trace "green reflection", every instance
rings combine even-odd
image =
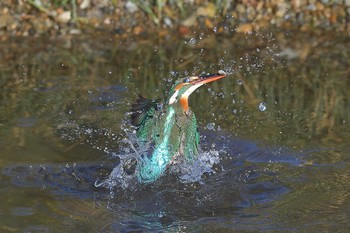
[[[290,36],[277,32],[273,34],[264,33],[226,38],[207,37],[194,45],[185,44],[182,40],[163,42],[148,40],[133,42],[126,42],[108,38],[67,38],[63,41],[53,41],[44,39],[12,41],[0,44],[1,55],[0,66],[0,140],[0,168],[12,163],[60,163],[98,161],[106,159],[106,154],[97,151],[117,151],[123,146],[120,140],[126,137],[124,129],[130,129],[128,110],[140,92],[149,98],[164,98],[174,80],[187,74],[197,75],[203,72],[215,72],[220,69],[232,70],[233,76],[204,87],[190,97],[190,104],[197,117],[201,129],[205,129],[209,123],[215,123],[214,127],[238,138],[262,142],[266,145],[292,148],[297,150],[313,148],[335,147],[340,150],[336,153],[314,153],[308,157],[309,166],[288,169],[284,166],[266,166],[266,170],[283,173],[279,178],[292,190],[270,209],[264,209],[278,222],[284,223],[293,216],[297,216],[295,221],[283,225],[291,228],[305,218],[310,221],[337,222],[344,223],[345,206],[349,203],[347,183],[349,166],[348,154],[350,133],[348,125],[350,104],[349,53],[349,41],[343,35],[316,35],[294,34]],[[34,196],[43,195],[44,207],[39,206],[33,216],[27,217],[32,224],[44,224],[40,219],[45,217],[45,211],[56,212],[60,202],[53,194],[24,188],[13,188],[5,177],[0,179],[2,196],[7,200],[0,210],[1,218],[9,228],[17,230],[24,223],[4,213],[19,207],[31,208],[36,205]],[[45,224],[54,226],[60,221],[55,215],[47,217]],[[344,167],[320,168],[312,164],[339,164]],[[334,218],[319,217],[319,212],[326,213],[325,208],[331,215],[333,210],[337,213]],[[263,112],[258,109],[259,102],[266,102],[267,109]],[[90,223],[90,219],[81,221],[81,225]],[[256,213],[258,207],[246,211]],[[70,218],[62,212],[61,218]],[[308,219],[309,213],[317,213]],[[13,195],[20,191],[24,195]]]

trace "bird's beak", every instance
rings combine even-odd
[[[208,75],[196,76],[189,77],[193,80],[189,82],[181,84],[180,88],[185,85],[191,84],[189,85],[191,85],[180,97],[180,103],[185,113],[186,112],[187,112],[189,108],[188,105],[188,97],[198,88],[204,84],[215,81],[219,79],[223,78],[228,75],[223,71],[219,71],[218,73]],[[169,104],[171,104],[176,101],[175,100],[175,96],[174,99],[170,98]]]
[[[201,85],[212,82],[218,80],[227,76],[227,74],[225,72],[221,71],[219,73],[211,74],[202,76],[198,76],[198,79],[195,80],[191,82],[191,84],[196,85]]]

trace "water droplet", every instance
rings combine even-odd
[[[167,17],[165,17],[164,20],[164,24],[167,26],[172,27],[172,23],[171,19],[170,19]]]
[[[233,114],[235,114],[237,113],[237,109],[233,109],[232,113],[233,111]]]
[[[161,211],[162,212],[158,213],[158,217],[161,218],[165,216],[165,212]]]
[[[218,74],[223,75],[227,75],[227,74],[224,70],[220,70],[219,69]]]
[[[110,74],[112,74],[112,71],[107,72]]]
[[[191,38],[188,43],[188,44],[193,45],[197,43],[195,42],[197,42],[195,38]]]
[[[260,111],[264,111],[268,108],[267,107],[265,102],[261,102],[258,106],[258,107]]]
[[[238,85],[242,85],[243,83],[244,82],[240,79],[238,79],[237,82]]]
[[[207,125],[207,129],[210,130],[214,130],[215,127],[215,123],[208,123]]]
[[[170,74],[173,76],[175,76],[179,73],[176,71],[170,71]]]

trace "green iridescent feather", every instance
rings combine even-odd
[[[183,141],[184,145],[184,149],[183,153],[185,157],[187,160],[191,160],[196,157],[197,157],[198,152],[198,148],[200,137],[196,120],[194,113],[191,113],[190,119],[185,126],[184,129],[186,131],[184,134],[186,138]]]
[[[188,97],[198,88],[204,84],[217,80],[226,76],[224,71],[217,72],[219,73],[200,76],[190,76],[177,80],[170,90],[168,98],[164,103],[164,108],[160,107],[162,105],[153,100],[150,100],[140,96],[132,107],[133,112],[131,116],[133,125],[137,127],[137,136],[143,144],[151,147],[147,149],[147,154],[141,155],[138,161],[138,177],[140,182],[145,183],[153,182],[161,176],[169,165],[179,160],[183,159],[190,161],[197,157],[198,153],[199,134],[195,115],[188,106]]]
[[[169,106],[162,110],[157,109],[157,101],[147,99],[141,96],[138,99],[132,107],[132,124],[137,127],[137,135],[140,140],[146,143],[151,142],[152,147],[149,151],[150,155],[144,155],[141,161],[139,161],[139,178],[140,182],[145,183],[153,182],[161,176],[166,169],[166,167],[177,154],[183,155],[185,159],[190,160],[196,157],[198,153],[199,135],[195,116],[192,112],[190,116],[177,113],[182,113],[181,107],[175,107]]]

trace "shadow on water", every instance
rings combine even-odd
[[[316,231],[320,229],[341,230],[346,229],[350,194],[349,179],[349,91],[348,40],[340,35],[335,45],[333,35],[307,35],[275,32],[228,38],[208,36],[194,44],[184,43],[188,40],[169,42],[140,41],[136,43],[131,42],[111,41],[107,38],[97,38],[101,43],[80,39],[49,42],[14,41],[0,47],[4,59],[0,62],[1,69],[0,130],[1,159],[0,194],[3,199],[0,211],[1,231],[34,231],[53,232],[63,230],[70,232],[124,232],[151,231],[216,232],[234,229],[244,231],[265,230]],[[95,187],[95,182],[107,179],[115,167],[119,166],[122,156],[130,152],[125,140],[132,129],[129,125],[129,108],[139,92],[150,98],[163,98],[173,81],[182,75],[216,71],[220,69],[231,71],[232,76],[202,88],[191,96],[190,104],[196,114],[202,134],[202,154],[211,158],[220,158],[211,171],[201,174],[200,180],[185,183],[177,173],[168,173],[153,185],[141,185],[131,178],[127,186]]]

